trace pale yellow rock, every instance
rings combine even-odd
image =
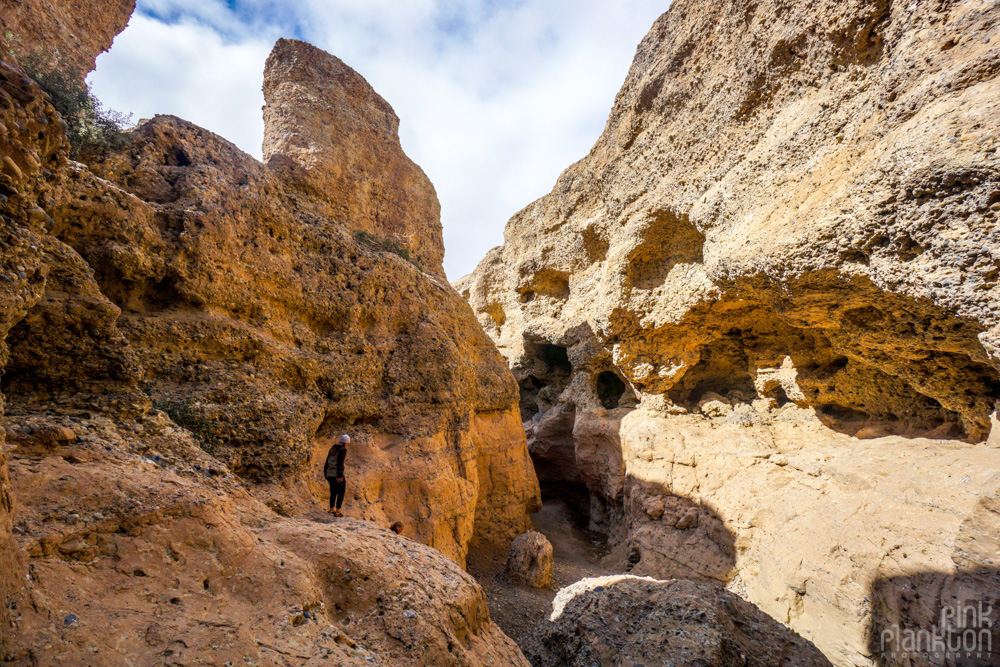
[[[1000,388],[1000,300],[996,259],[1000,254],[1000,156],[994,129],[1000,125],[1000,9],[991,2],[893,3],[860,0],[801,3],[676,0],[644,38],[600,138],[588,155],[562,173],[552,192],[515,215],[506,226],[503,245],[490,251],[474,272],[457,283],[520,382],[522,414],[542,484],[583,486],[590,496],[591,521],[615,540],[614,563],[637,571],[723,582],[812,640],[838,665],[869,665],[878,657],[865,634],[909,626],[930,632],[938,614],[964,594],[997,600],[999,538],[990,534],[997,507],[996,451],[986,445]],[[583,420],[588,434],[599,433],[600,407],[613,414],[603,446],[577,447],[576,422]],[[604,480],[580,470],[598,470],[618,446],[625,466],[623,493],[614,494],[622,469],[610,466]]]

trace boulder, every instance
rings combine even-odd
[[[546,588],[552,585],[553,565],[553,547],[546,537],[542,533],[535,531],[529,531],[517,537],[511,544],[506,565],[506,575],[513,582],[526,584],[535,588]]]
[[[678,667],[823,667],[831,664],[814,645],[783,626],[740,597],[717,586],[679,580],[662,581],[625,575],[584,579],[560,590],[553,602],[553,611],[548,619],[538,623],[522,644],[526,656],[534,667],[594,667],[618,665],[669,664]]]

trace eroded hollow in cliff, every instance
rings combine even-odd
[[[815,410],[820,420],[834,430],[862,437],[890,435],[983,441],[990,433],[990,414],[1000,394],[1000,375],[990,364],[978,337],[983,327],[952,315],[935,305],[885,293],[864,279],[838,280],[815,276],[811,291],[800,287],[798,302],[775,304],[745,298],[746,293],[729,295],[704,307],[692,310],[689,322],[657,331],[657,340],[644,343],[667,351],[696,349],[696,359],[664,392],[676,404],[693,410],[709,391],[738,403],[759,398],[774,398],[779,406],[792,402]],[[660,362],[664,366],[678,363],[669,357]],[[655,393],[656,387],[640,387]]]
[[[573,370],[566,347],[543,341],[526,341],[524,360],[515,371],[519,381],[521,418],[523,422],[527,423],[540,413],[544,413],[556,403],[559,396],[568,384]]]
[[[615,409],[623,405],[634,405],[637,400],[634,393],[616,372],[609,370],[604,370],[597,375],[594,382],[594,389],[599,401],[604,408],[610,410]]]
[[[638,232],[640,241],[629,254],[626,266],[626,280],[629,285],[641,289],[653,289],[663,284],[671,270],[678,264],[703,263],[703,247],[706,237],[684,216],[679,216],[667,209],[652,213]]]

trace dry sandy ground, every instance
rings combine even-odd
[[[544,534],[552,544],[554,553],[553,586],[549,589],[535,589],[509,582],[504,575],[505,557],[493,558],[470,554],[467,570],[475,577],[486,592],[491,616],[506,634],[519,643],[529,633],[533,626],[551,611],[551,603],[558,590],[583,578],[617,573],[600,566],[600,560],[607,553],[605,536],[578,528],[573,514],[564,502],[559,500],[546,500],[541,511],[532,516],[536,529]]]

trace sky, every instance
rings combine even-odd
[[[139,0],[135,14],[88,79],[97,97],[108,107],[133,114],[134,121],[159,113],[174,114],[213,131],[260,160],[263,133],[261,89],[265,59],[279,36],[303,39],[339,57],[364,76],[393,107],[401,120],[400,133],[404,152],[427,172],[441,200],[446,253],[445,270],[452,281],[470,272],[490,248],[502,243],[504,224],[513,214],[550,190],[563,169],[586,155],[599,136],[640,41],[670,0],[250,0]]]

